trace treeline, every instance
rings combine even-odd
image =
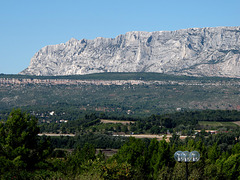
[[[240,111],[232,110],[205,110],[203,111],[191,111],[177,112],[169,114],[157,115],[152,115],[148,117],[134,117],[110,115],[103,113],[96,113],[82,114],[78,119],[69,121],[66,123],[57,123],[54,121],[49,124],[45,123],[41,124],[41,132],[62,133],[74,133],[99,132],[107,134],[109,132],[120,132],[131,133],[133,132],[138,134],[145,133],[157,134],[171,132],[177,132],[188,129],[190,133],[195,129],[201,129],[198,123],[200,121],[206,121],[227,122],[240,121]],[[123,124],[107,125],[101,125],[100,119],[119,120],[126,120],[134,122],[127,125]]]
[[[82,75],[75,75],[55,76],[41,76],[29,75],[9,74],[0,74],[0,78],[9,78],[30,79],[70,79],[91,80],[148,80],[197,80],[211,80],[215,81],[228,80],[233,80],[231,79],[238,80],[233,78],[217,77],[203,77],[185,76],[181,76],[166,74],[161,73],[145,72],[110,72],[108,73],[101,73]]]
[[[157,115],[153,115],[146,117],[142,117],[127,115],[121,115],[112,113],[92,112],[85,112],[69,108],[64,110],[60,108],[60,109],[54,111],[54,115],[49,115],[50,111],[39,110],[35,110],[27,111],[39,118],[40,132],[43,133],[58,133],[69,134],[67,133],[76,134],[85,134],[91,132],[94,134],[110,134],[118,132],[123,132],[126,134],[134,133],[137,134],[148,133],[153,134],[157,134],[171,132],[182,132],[182,134],[191,135],[193,134],[195,129],[200,130],[207,127],[200,126],[198,122],[201,121],[228,122],[240,121],[240,111],[232,110],[214,110],[192,111],[188,111],[178,112],[167,114]],[[128,124],[102,124],[100,119],[119,120],[125,120],[133,122]],[[7,111],[0,111],[1,121],[6,121],[9,114]],[[68,119],[67,123],[63,122],[61,124],[60,120],[65,120]],[[227,130],[234,128],[233,126],[231,127],[227,127],[226,126]],[[217,129],[220,127],[216,127],[213,129]],[[43,124],[43,118],[45,122]],[[209,125],[208,128],[212,128]]]
[[[76,137],[64,136],[56,137],[52,137],[49,139],[53,148],[76,149],[75,148],[79,146],[81,147],[85,145],[84,144],[88,143],[93,144],[95,148],[106,149],[119,149],[128,139],[127,137],[115,136],[105,134],[101,134],[85,133],[87,134],[80,135],[74,136]]]
[[[185,111],[187,112],[173,114],[174,118],[173,116],[174,119],[185,117],[183,118],[187,118],[186,121],[191,121],[192,118],[192,121],[213,121],[220,122],[224,121],[225,122],[236,121],[240,121],[240,111],[234,110],[204,110],[202,111]]]
[[[106,114],[100,113],[102,114],[93,113],[87,114],[83,117],[77,120],[70,121],[67,123],[55,123],[46,124],[48,123],[41,124],[40,128],[40,132],[45,133],[75,134],[75,137],[63,137],[63,136],[51,138],[51,143],[54,148],[64,148],[71,149],[75,148],[80,145],[81,146],[88,142],[94,144],[96,148],[110,148],[117,149],[123,145],[128,138],[121,136],[113,136],[113,134],[117,134],[119,133],[123,135],[126,134],[163,134],[172,133],[174,138],[176,133],[183,135],[194,136],[196,135],[195,129],[201,130],[201,128],[197,121],[203,121],[206,116],[208,120],[212,120],[221,121],[226,117],[227,117],[225,121],[230,121],[239,120],[239,111],[219,111],[207,110],[205,111],[177,112],[172,114],[158,115],[153,115],[146,118],[130,118],[131,122],[127,124],[115,123],[116,124],[109,123],[105,124],[100,122],[100,118],[105,117],[103,118],[112,120],[112,116],[109,118]],[[207,133],[202,128],[202,135],[209,136],[208,141],[209,141],[213,138],[222,137],[217,140],[215,139],[210,143],[213,143],[217,141],[221,142],[219,147],[227,149],[230,147],[228,147],[229,141],[224,139],[229,139],[229,133],[222,135],[220,134],[212,136]],[[237,126],[225,128],[217,127],[221,130],[232,132],[237,130]],[[116,120],[120,118],[115,117]],[[206,140],[203,138],[204,142]]]
[[[73,151],[54,150],[51,146],[49,138],[36,136],[39,132],[36,118],[18,110],[13,110],[5,123],[0,123],[0,178],[3,179],[140,179],[184,179],[185,175],[185,163],[180,163],[175,161],[173,156],[176,151],[191,151],[195,150],[199,152],[201,156],[198,162],[188,164],[189,170],[189,179],[213,179],[220,180],[225,179],[234,180],[240,178],[240,133],[239,129],[233,131],[226,134],[222,134],[212,135],[206,138],[203,133],[198,134],[194,139],[190,137],[183,141],[175,133],[168,144],[165,140],[159,141],[155,139],[144,141],[140,139],[130,138],[120,148],[114,156],[106,157],[100,150],[97,154],[94,145],[87,143],[78,145]]]

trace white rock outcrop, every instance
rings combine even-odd
[[[68,75],[85,74],[105,72],[156,72],[182,75],[205,76],[240,77],[240,27],[216,27],[214,28],[192,28],[183,30],[171,31],[145,32],[129,32],[124,35],[120,35],[115,38],[105,38],[99,37],[93,40],[87,40],[85,39],[79,40],[71,38],[68,42],[56,45],[50,45],[43,48],[32,57],[29,67],[22,71],[20,74],[39,75]]]

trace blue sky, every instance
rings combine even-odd
[[[130,31],[167,31],[197,27],[235,26],[240,26],[240,0],[201,0],[196,1],[192,0],[115,0],[0,0],[0,73],[9,74],[17,74],[29,65],[31,57],[44,46],[55,44],[64,43],[73,37],[77,39],[92,39],[99,37],[113,38],[120,34],[124,34]]]

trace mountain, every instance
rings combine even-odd
[[[194,28],[174,31],[141,32],[135,31],[120,35],[115,38],[105,38],[99,37],[93,40],[89,40],[85,39],[79,40],[72,38],[68,42],[55,45],[51,45],[44,47],[32,57],[29,67],[22,71],[20,74],[29,75],[66,75],[85,74],[105,72],[155,72],[180,75],[199,76],[209,76],[232,77],[240,78],[240,26],[237,27]]]

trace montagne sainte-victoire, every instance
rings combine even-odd
[[[31,60],[29,67],[22,71],[20,74],[29,75],[53,76],[62,75],[70,75],[85,74],[105,72],[154,72],[181,75],[198,76],[208,76],[231,77],[240,78],[240,26],[238,27],[224,27],[202,28],[193,28],[174,31],[141,32],[135,31],[120,35],[115,38],[105,38],[99,37],[93,40],[87,40],[85,39],[79,40],[72,38],[68,42],[55,45],[48,45],[35,54]]]

